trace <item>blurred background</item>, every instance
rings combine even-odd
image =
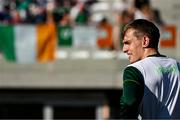
[[[0,0],[0,119],[41,119],[45,120],[66,119],[86,119],[107,120],[119,118],[119,103],[122,92],[122,72],[125,66],[129,64],[127,57],[122,51],[122,31],[124,26],[129,22],[135,19],[147,19],[155,23],[159,28],[161,32],[159,51],[163,54],[180,60],[180,55],[178,51],[180,50],[180,34],[179,30],[180,24],[180,0]]]

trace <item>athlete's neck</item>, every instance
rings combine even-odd
[[[144,52],[143,59],[149,56],[156,55],[160,55],[160,53],[158,52],[159,51],[153,48],[148,48],[144,50]]]

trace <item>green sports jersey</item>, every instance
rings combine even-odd
[[[58,29],[58,46],[72,46],[72,27],[70,25],[60,26],[59,24]]]

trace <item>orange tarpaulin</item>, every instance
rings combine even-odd
[[[111,48],[112,46],[112,26],[109,24],[103,24],[99,26],[98,25],[99,34],[98,35],[97,44],[99,48]]]
[[[160,46],[163,47],[175,47],[176,45],[176,33],[177,35],[176,30],[176,26],[172,25],[167,25],[167,27],[166,25],[162,31],[162,35],[161,33],[162,36],[160,40]]]

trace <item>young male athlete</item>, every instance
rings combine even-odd
[[[158,46],[160,35],[159,30],[152,22],[142,19],[138,19],[133,21],[126,26],[124,30],[124,37],[123,44],[124,42],[123,50],[128,56],[128,58],[131,64],[127,66],[124,70],[123,77],[123,93],[120,102],[121,107],[120,112],[121,118],[128,119],[135,119],[139,118],[146,119],[180,119],[180,112],[179,114],[180,108],[180,62],[174,59],[161,55],[158,51]]]

